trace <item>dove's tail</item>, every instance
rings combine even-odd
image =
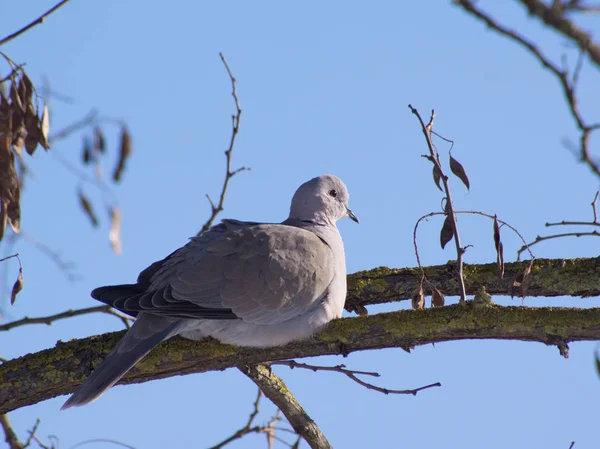
[[[119,379],[156,346],[163,341],[179,333],[185,325],[185,320],[172,320],[141,313],[133,325],[114,349],[100,365],[84,382],[66,402],[60,410],[75,406],[80,406],[94,401],[115,384]]]

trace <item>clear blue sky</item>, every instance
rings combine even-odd
[[[185,243],[200,227],[210,212],[204,194],[219,194],[232,110],[229,80],[217,54],[222,50],[237,78],[239,94],[244,113],[233,165],[253,168],[233,179],[223,217],[276,222],[286,217],[291,196],[300,183],[322,173],[335,173],[347,183],[360,225],[341,221],[349,272],[381,266],[406,267],[416,266],[411,231],[418,217],[439,209],[441,195],[431,181],[431,166],[419,156],[427,151],[418,124],[407,108],[409,102],[426,114],[433,107],[437,112],[436,130],[457,142],[453,154],[468,170],[472,192],[453,182],[456,207],[496,213],[531,239],[545,232],[544,222],[590,218],[590,204],[599,182],[560,142],[578,138],[557,84],[528,54],[452,6],[452,2],[302,2],[154,2],[73,0],[43,24],[1,49],[18,62],[24,62],[35,83],[47,75],[54,89],[75,99],[74,105],[53,102],[52,128],[56,130],[83,116],[92,107],[129,123],[135,151],[118,193],[123,216],[123,256],[113,256],[107,241],[108,226],[100,192],[86,185],[104,225],[94,231],[77,207],[77,182],[52,156],[39,150],[30,165],[35,174],[23,196],[23,230],[61,252],[64,259],[75,262],[84,280],[70,284],[56,266],[23,240],[17,247],[25,266],[26,285],[14,308],[2,302],[3,321],[91,306],[90,290],[100,285],[133,281],[140,270]],[[572,343],[570,359],[560,358],[557,348],[522,342],[468,341],[418,347],[410,355],[399,349],[322,358],[313,362],[381,372],[380,385],[390,388],[412,388],[438,381],[444,386],[410,396],[387,396],[366,390],[337,374],[277,370],[335,447],[567,448],[574,439],[578,448],[597,447],[600,382],[594,368],[594,343]],[[88,438],[112,438],[140,448],[205,447],[213,445],[246,422],[256,387],[236,370],[230,370],[114,388],[93,405],[58,413],[64,396],[10,414],[20,436],[41,417],[40,436],[58,435],[63,449]],[[0,356],[9,358],[53,346],[55,342],[120,329],[119,321],[99,314],[0,334]],[[569,47],[528,18],[515,3],[480,1],[512,27],[538,41],[556,61]],[[468,263],[495,261],[491,223],[480,218],[460,218]],[[52,5],[51,0],[0,3],[0,35],[7,35]],[[600,247],[599,239],[554,241],[534,248],[538,257],[596,256]],[[444,252],[438,245],[440,222],[433,218],[419,231],[422,262],[439,265],[455,257],[450,244]],[[584,69],[581,80],[581,107],[588,117],[598,119],[600,94],[599,73]],[[599,306],[598,299],[527,299],[525,305]],[[78,164],[82,135],[77,134],[55,146],[66,157]],[[512,261],[520,241],[504,232],[505,258]],[[116,128],[108,134],[111,153],[104,170],[111,171],[117,140]],[[262,437],[231,444],[231,448],[263,447]],[[16,274],[16,265],[1,265],[11,280]],[[499,304],[520,305],[520,301],[494,297]],[[394,304],[370,312],[407,306]],[[264,421],[273,409],[265,405]]]

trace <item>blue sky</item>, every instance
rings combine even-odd
[[[419,156],[427,151],[418,123],[406,106],[410,103],[426,115],[432,107],[437,111],[436,131],[456,142],[453,154],[465,167],[472,183],[470,193],[457,181],[452,182],[456,207],[494,213],[518,228],[530,240],[545,232],[544,222],[591,218],[590,204],[599,182],[560,142],[578,136],[555,79],[523,51],[447,2],[312,2],[188,2],[72,1],[41,25],[1,49],[18,62],[23,62],[35,83],[47,75],[54,90],[74,98],[74,104],[52,103],[54,131],[82,117],[91,108],[129,123],[135,150],[117,195],[123,212],[123,256],[114,256],[107,242],[108,226],[100,192],[84,184],[103,223],[101,229],[92,229],[76,203],[78,182],[50,153],[37,152],[30,165],[34,173],[23,196],[23,229],[74,263],[83,280],[69,283],[55,265],[24,240],[17,245],[25,267],[25,287],[14,307],[2,302],[3,321],[91,306],[90,290],[100,285],[133,281],[141,269],[170,253],[198,231],[210,211],[204,194],[219,195],[233,110],[229,80],[217,54],[223,51],[238,80],[238,92],[244,113],[233,164],[253,168],[232,180],[223,217],[263,221],[283,221],[296,186],[318,174],[333,173],[344,179],[351,193],[350,205],[362,222],[341,221],[349,273],[378,266],[415,267],[411,228],[420,216],[439,209],[441,195],[431,181],[431,166]],[[398,349],[353,354],[346,359],[330,357],[312,361],[381,372],[380,385],[390,388],[412,388],[439,381],[443,386],[412,397],[384,395],[364,389],[339,375],[276,369],[335,447],[388,447],[541,448],[596,447],[598,440],[596,405],[600,399],[600,383],[594,368],[594,343],[572,343],[570,359],[560,358],[557,348],[522,342],[468,341],[418,347],[410,355]],[[114,388],[93,405],[58,413],[64,396],[10,414],[20,436],[40,417],[39,435],[57,434],[63,449],[88,438],[112,438],[140,448],[211,447],[246,422],[256,387],[237,371],[231,370]],[[55,342],[120,329],[117,319],[98,315],[82,317],[45,326],[30,326],[0,334],[1,357],[9,358],[53,346]],[[570,47],[527,17],[515,3],[487,1],[479,5],[536,41],[557,61],[564,52],[573,66],[577,57]],[[460,217],[463,244],[472,244],[465,261],[479,263],[495,261],[491,223],[479,217]],[[10,33],[53,5],[47,1],[0,3],[0,36]],[[596,257],[600,246],[598,239],[571,239],[535,246],[536,257]],[[423,264],[441,264],[455,257],[449,244],[444,252],[439,247],[439,219],[431,219],[418,232]],[[597,121],[600,92],[597,71],[583,68],[579,97],[584,115]],[[76,134],[54,146],[67,159],[79,163],[82,135]],[[598,299],[527,299],[525,305],[599,306]],[[104,169],[111,172],[119,129],[107,127],[110,153]],[[504,231],[505,258],[512,261],[521,242]],[[262,438],[230,445],[234,448],[263,445]],[[16,264],[2,264],[2,275],[16,276]],[[370,309],[371,313],[408,306],[395,304]],[[494,297],[499,304],[518,305],[520,301]],[[273,408],[265,405],[264,421]]]

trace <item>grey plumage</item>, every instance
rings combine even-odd
[[[99,287],[92,292],[92,297],[138,319],[111,353],[64,405],[63,409],[92,402],[115,383],[157,344],[177,334],[189,339],[199,339],[210,336],[229,344],[260,347],[281,345],[297,339],[306,338],[326,325],[330,320],[341,316],[346,293],[346,270],[343,244],[335,222],[340,218],[349,217],[358,222],[348,207],[348,193],[343,183],[333,175],[323,175],[300,186],[293,198],[289,218],[280,224],[270,224],[225,220],[201,236],[192,238],[188,244],[141,272],[136,284]]]

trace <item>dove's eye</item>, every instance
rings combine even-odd
[[[334,189],[333,189],[328,192],[331,197],[336,198],[338,194],[336,190]]]

